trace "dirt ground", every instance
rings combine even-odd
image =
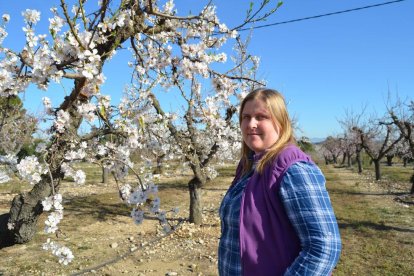
[[[130,210],[118,197],[113,183],[106,184],[94,183],[76,187],[73,183],[66,183],[61,190],[64,198],[64,218],[59,226],[62,231],[59,239],[43,233],[45,215],[41,216],[38,225],[38,233],[32,242],[0,249],[0,275],[163,275],[217,275],[217,251],[220,226],[217,211],[222,198],[232,179],[231,176],[222,176],[208,184],[202,192],[203,210],[203,225],[199,227],[187,222],[188,212],[188,193],[186,183],[188,175],[181,178],[169,178],[162,180],[159,189],[161,208],[176,207],[180,209],[178,215],[171,221],[177,228],[169,234],[165,234],[154,218],[149,217],[140,225],[135,225],[129,216]],[[40,248],[49,237],[71,248],[75,256],[73,262],[66,266],[59,264],[54,256]],[[0,213],[8,212],[10,202],[14,195],[10,193],[0,193]]]
[[[60,265],[55,257],[41,249],[42,244],[51,236],[43,233],[43,225],[46,214],[42,215],[38,224],[38,235],[29,243],[0,249],[0,275],[161,275],[217,275],[217,250],[220,231],[220,224],[217,211],[221,200],[233,177],[234,169],[228,169],[204,188],[202,193],[203,211],[203,224],[200,228],[185,221],[188,216],[188,193],[186,184],[190,176],[168,177],[160,180],[159,191],[162,209],[177,207],[181,210],[171,222],[177,225],[176,230],[167,235],[163,233],[155,218],[148,217],[142,225],[135,225],[129,216],[130,210],[119,198],[114,183],[103,184],[90,182],[82,186],[76,186],[72,183],[65,183],[61,190],[64,197],[65,216],[60,226],[62,232],[57,241],[71,248],[75,256],[73,262],[66,266]],[[360,176],[345,169],[331,169],[326,172],[328,183],[335,176],[345,180],[331,185],[331,195],[337,205],[338,210],[346,205],[346,199],[341,191],[352,186],[359,191],[353,196],[364,197],[364,193],[369,192],[367,197],[372,198],[371,204],[379,203],[384,210],[384,203],[375,199],[373,195],[381,195],[385,190],[368,177]],[[0,213],[7,212],[14,194],[2,191],[0,195]],[[351,275],[344,272],[347,264],[341,261],[337,275]],[[389,207],[397,204],[390,193],[385,199]],[[344,246],[343,255],[356,255],[348,246]],[[411,225],[412,219],[407,216],[405,224]],[[343,224],[345,217],[338,221]]]

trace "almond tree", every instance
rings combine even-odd
[[[348,152],[349,160],[351,155],[354,153],[358,168],[358,173],[362,173],[363,168],[362,165],[361,153],[363,149],[362,145],[361,145],[359,136],[359,132],[354,131],[359,128],[364,128],[362,125],[361,126],[365,111],[366,107],[365,105],[360,113],[356,113],[352,111],[348,110],[345,111],[345,115],[343,119],[337,120],[340,124],[344,131],[344,142],[346,146],[346,151]],[[348,160],[348,165],[350,163]]]
[[[414,156],[414,133],[413,135],[414,127],[414,102],[409,100],[408,104],[398,103],[394,106],[388,109],[392,122],[398,129],[400,134],[403,138],[405,143],[408,147],[411,156]],[[410,193],[414,195],[414,173],[412,177],[411,176],[412,185]]]
[[[189,221],[198,224],[202,224],[202,213],[201,190],[207,180],[214,178],[217,174],[211,161],[217,156],[222,161],[234,159],[233,153],[240,148],[240,133],[234,122],[234,117],[240,99],[258,83],[255,79],[255,74],[258,62],[257,58],[246,54],[245,44],[238,38],[235,51],[239,55],[232,59],[234,66],[225,73],[220,73],[212,68],[200,67],[200,61],[208,64],[216,60],[223,62],[227,58],[221,53],[215,53],[214,47],[222,43],[215,37],[206,37],[196,43],[193,42],[194,38],[186,33],[178,32],[171,35],[171,39],[181,45],[181,53],[173,58],[171,68],[160,74],[156,63],[144,71],[140,67],[140,73],[135,75],[136,85],[129,90],[127,97],[139,99],[135,101],[125,101],[131,104],[126,107],[127,110],[141,110],[150,108],[144,117],[150,120],[158,120],[162,131],[156,135],[151,131],[152,137],[160,143],[163,156],[168,152],[176,158],[183,160],[188,166],[193,174],[188,184],[190,198],[189,215]],[[159,100],[160,94],[155,92],[157,86],[180,99],[182,103],[178,111],[167,113]],[[145,56],[137,46],[135,54],[150,64],[151,56]],[[207,86],[202,84],[206,78],[211,79],[212,84]],[[175,92],[172,87],[178,88]]]
[[[406,167],[408,162],[412,161],[413,157],[413,153],[411,150],[409,146],[409,143],[404,139],[403,138],[401,142],[396,145],[397,151],[396,149],[396,154],[403,162],[403,166]]]
[[[58,190],[63,177],[73,177],[77,183],[85,182],[85,172],[74,168],[72,164],[81,160],[92,162],[103,162],[110,167],[118,184],[129,170],[136,175],[139,188],[134,189],[127,183],[119,187],[121,196],[134,207],[131,216],[139,223],[143,217],[142,207],[149,195],[156,192],[150,177],[138,178],[145,172],[144,168],[135,169],[129,157],[131,151],[138,149],[142,144],[143,134],[137,123],[132,120],[127,107],[139,97],[146,97],[160,117],[171,119],[156,96],[157,87],[174,89],[183,95],[185,104],[183,122],[173,125],[172,121],[167,122],[168,129],[185,153],[195,176],[189,185],[197,188],[190,190],[195,198],[199,197],[197,187],[204,181],[209,160],[225,144],[220,137],[233,134],[219,131],[226,129],[218,126],[228,125],[234,112],[235,95],[246,92],[252,80],[239,73],[247,64],[255,60],[246,53],[244,59],[235,62],[230,66],[215,66],[216,62],[226,64],[226,56],[221,49],[225,42],[237,36],[237,29],[267,17],[275,11],[280,4],[268,8],[270,1],[263,0],[255,10],[252,4],[243,23],[231,30],[217,18],[214,7],[210,2],[197,14],[179,17],[172,0],[161,3],[151,0],[138,1],[132,0],[102,0],[96,4],[80,0],[70,8],[64,0],[60,0],[59,8],[52,8],[48,35],[36,34],[36,25],[40,19],[40,12],[29,9],[23,12],[25,25],[25,45],[22,50],[9,49],[2,45],[7,36],[6,26],[10,18],[7,14],[3,15],[0,30],[0,97],[8,97],[22,93],[32,84],[46,91],[51,82],[61,82],[65,79],[74,82],[70,92],[60,103],[52,103],[47,97],[43,99],[46,114],[51,121],[48,143],[37,148],[41,158],[30,156],[18,162],[11,156],[3,156],[0,160],[7,165],[23,179],[34,185],[30,192],[19,194],[13,199],[10,212],[0,217],[0,234],[2,243],[25,243],[33,238],[39,216],[43,211],[52,211],[46,222],[46,232],[57,233],[57,225],[63,216],[62,197]],[[101,94],[100,87],[105,81],[103,69],[108,60],[119,51],[126,48],[131,51],[131,60],[129,64],[134,71],[136,98],[127,98],[117,106],[111,104],[110,96]],[[203,123],[217,126],[217,141],[210,136],[208,144],[197,130],[201,118],[207,118]],[[51,241],[44,248],[49,249],[66,265],[73,257],[71,252]],[[151,197],[149,209],[165,217],[158,209],[159,201]],[[200,77],[213,80],[213,89],[200,89],[204,81]],[[89,133],[80,133],[79,128],[85,124],[89,125]],[[200,96],[210,92],[205,102],[200,100]],[[192,214],[194,221],[200,220],[196,212]],[[115,137],[112,141],[106,140],[108,136]],[[202,151],[192,145],[201,145]],[[182,123],[187,129],[181,128]]]
[[[367,123],[365,128],[361,128],[356,126],[352,129],[357,135],[360,144],[372,161],[374,163],[376,180],[381,180],[380,161],[391,151],[392,151],[396,144],[402,139],[402,135],[398,133],[393,125],[382,123],[380,119]]]
[[[337,164],[337,160],[341,153],[342,153],[341,144],[341,139],[337,137],[329,136],[328,136],[324,142],[322,144],[322,149],[326,164],[331,163]]]
[[[36,129],[36,120],[33,116],[29,115],[23,107],[23,104],[19,97],[13,95],[9,97],[0,98],[0,154],[11,155],[17,155],[24,145],[29,145],[33,140],[32,136]]]

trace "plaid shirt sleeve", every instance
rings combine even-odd
[[[326,275],[330,275],[339,259],[341,248],[341,240],[337,222],[333,210],[328,193],[325,187],[325,179],[321,171],[316,165],[306,162],[298,162],[289,167],[284,176],[280,188],[280,196],[286,210],[288,216],[300,240],[302,250],[296,259],[286,271],[284,276],[297,275],[316,275],[321,276]]]

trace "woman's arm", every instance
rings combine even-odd
[[[317,275],[319,276],[330,275],[339,259],[341,248],[340,234],[328,193],[325,187],[325,179],[319,168],[315,164],[304,162],[298,162],[289,167],[283,177],[280,188],[280,196],[286,210],[288,216],[295,230],[299,237],[301,245],[301,251],[299,255],[286,271],[284,275]]]

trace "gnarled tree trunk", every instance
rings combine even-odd
[[[394,156],[386,156],[387,162],[387,166],[392,166],[393,163],[392,162]]]
[[[67,97],[60,108],[64,110],[70,114],[70,125],[66,126],[65,132],[55,136],[50,147],[49,153],[46,158],[46,162],[49,166],[50,174],[43,174],[41,181],[34,185],[33,190],[18,195],[13,199],[10,210],[8,214],[3,214],[0,220],[0,243],[3,245],[10,245],[18,243],[25,243],[31,240],[35,236],[37,222],[43,211],[41,201],[52,194],[53,189],[56,193],[59,189],[59,185],[64,176],[60,169],[66,151],[69,147],[69,142],[71,139],[71,134],[76,133],[82,121],[82,117],[77,111],[76,107],[80,100],[76,100],[82,88],[85,84],[85,79],[75,81],[75,86],[72,92],[71,96]],[[52,191],[52,185],[54,186]]]
[[[362,172],[362,164],[361,155],[361,151],[356,151],[356,158],[358,169],[358,173],[361,174]]]
[[[203,185],[202,181],[199,178],[195,177],[190,180],[188,184],[190,199],[189,217],[189,221],[195,224],[200,225],[202,224],[202,213],[201,192],[201,188]]]
[[[155,168],[154,169],[153,174],[162,174],[164,171],[164,167],[163,163],[164,163],[165,154],[161,155],[156,157],[156,161],[157,163]]]
[[[106,184],[107,182],[108,184],[108,179],[110,171],[110,169],[103,165],[102,168],[102,183]]]
[[[373,161],[375,169],[375,176],[376,180],[380,180],[381,178],[380,164],[380,160],[378,159],[377,159],[373,160]]]

